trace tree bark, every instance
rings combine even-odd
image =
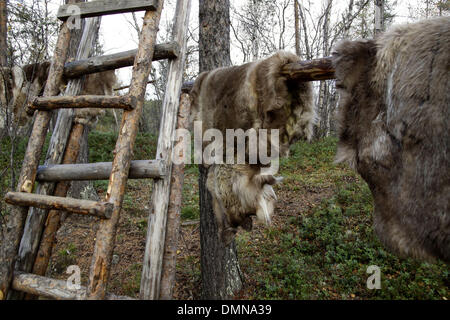
[[[299,56],[301,55],[300,40],[300,30],[299,11],[299,7],[298,0],[294,0],[294,10],[295,30],[295,43],[296,55]]]
[[[199,173],[200,207],[200,221],[202,284],[202,294],[204,299],[228,299],[232,297],[242,288],[242,279],[234,240],[229,246],[225,246],[218,238],[217,226],[212,204],[212,198],[206,187],[208,169],[200,164]],[[199,56],[200,72],[211,70],[216,68],[230,65],[230,27],[229,0],[219,0],[215,1],[199,0],[200,33],[199,40]]]
[[[385,0],[375,0],[375,23],[374,34],[375,36],[379,34],[384,31],[384,12]]]
[[[7,48],[7,0],[0,0],[0,66],[5,67],[7,66],[7,55],[8,57]]]

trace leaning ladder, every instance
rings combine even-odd
[[[117,1],[100,1],[77,3],[80,9],[80,18],[84,18],[110,14],[146,10],[138,48],[134,62],[133,74],[129,92],[126,96],[56,96],[63,73],[70,39],[70,34],[67,20],[70,16],[67,12],[68,5],[62,6],[57,16],[64,22],[61,28],[53,60],[43,97],[36,99],[31,106],[37,113],[24,160],[17,191],[6,194],[5,201],[15,206],[10,220],[8,240],[12,242],[10,252],[3,253],[3,259],[8,260],[7,267],[0,270],[0,294],[5,298],[12,282],[21,284],[12,288],[32,294],[39,294],[58,299],[121,299],[125,298],[106,294],[106,290],[117,227],[129,173],[138,126],[143,107],[147,82],[150,71],[163,4],[163,0]],[[51,111],[60,108],[120,108],[124,110],[121,127],[115,150],[106,198],[100,202],[41,195],[32,193],[36,178],[39,161],[51,116]],[[92,215],[101,218],[90,269],[88,286],[71,292],[66,287],[64,282],[14,270],[14,261],[23,231],[24,222],[29,207],[35,207],[51,210],[63,210],[71,213]],[[168,79],[156,156],[154,163],[157,168],[161,168],[159,175],[155,175],[141,286],[141,299],[158,299],[159,293],[167,214],[170,192],[170,182],[172,167],[171,155],[175,133],[185,56],[186,34],[190,10],[191,0],[178,0],[176,10],[173,37],[180,49],[178,56],[170,61]]]

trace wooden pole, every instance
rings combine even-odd
[[[157,0],[97,0],[78,4],[80,18],[86,18],[114,14],[131,12],[148,10],[149,11],[155,11],[158,4]],[[57,18],[61,20],[65,20],[74,15],[73,11],[70,5],[64,5],[59,8],[59,10],[57,14]]]
[[[136,105],[136,98],[129,96],[115,96],[93,95],[84,95],[80,96],[65,96],[37,98],[28,106],[32,110],[46,110],[48,111],[60,108],[78,109],[83,108],[119,109],[132,110]]]
[[[335,79],[335,71],[333,66],[331,57],[326,57],[317,59],[310,60],[297,62],[288,64],[282,69],[281,73],[286,76],[289,80],[302,81],[309,81],[330,80]],[[195,81],[184,82],[182,88],[182,92],[187,93],[191,91]]]
[[[157,155],[156,159],[165,160],[167,165],[167,176],[154,182],[152,194],[151,207],[147,232],[146,247],[144,257],[141,281],[140,295],[141,299],[150,299],[155,300],[160,297],[160,285],[162,270],[167,217],[167,212],[170,194],[170,189],[172,165],[172,159],[173,141],[176,125],[179,105],[186,53],[187,32],[188,28],[191,5],[191,0],[178,0],[175,15],[175,21],[173,29],[173,39],[179,43],[181,48],[180,58],[170,61],[165,97],[163,103],[163,112],[161,120],[163,124],[158,140]]]
[[[117,69],[132,66],[138,49],[128,51],[109,55],[94,57],[87,59],[70,62],[65,64],[64,76],[68,78],[75,78],[83,75]],[[179,45],[174,42],[167,42],[169,43],[157,44],[155,48],[155,54],[152,60],[154,61],[166,59],[174,59],[178,57],[179,53]]]
[[[9,204],[17,205],[25,207],[32,207],[49,210],[62,210],[83,215],[90,215],[105,218],[110,218],[112,210],[112,204],[105,202],[101,202],[93,201],[62,197],[15,192],[8,192],[5,197],[5,202]]]
[[[82,164],[68,164],[45,166],[39,167],[37,174],[37,180],[41,182],[70,181],[107,180],[109,179],[112,169],[112,162],[102,162],[104,163]],[[166,168],[164,161],[148,160],[135,160],[131,162],[129,174],[129,179],[158,179],[164,177]]]
[[[139,48],[136,57],[133,70],[133,75],[129,95],[135,97],[137,101],[136,108],[131,111],[124,111],[122,120],[122,124],[116,146],[114,159],[106,197],[106,201],[114,204],[114,207],[111,219],[107,220],[102,220],[100,223],[90,269],[88,292],[88,299],[102,300],[105,296],[111,261],[114,245],[115,236],[123,200],[137,133],[139,120],[142,112],[148,77],[150,73],[153,54],[162,10],[164,1],[160,0],[157,11],[147,11],[144,17],[144,23],[141,31]]]
[[[332,65],[331,57],[326,57],[324,58],[317,59],[306,61],[301,61],[294,63],[287,64],[282,70],[281,73],[286,76],[289,80],[300,81],[309,81],[328,80],[336,78],[334,74],[335,71]]]
[[[165,248],[162,267],[160,298],[162,300],[169,300],[173,298],[173,290],[175,282],[176,268],[176,260],[178,244],[178,239],[180,231],[182,196],[182,192],[184,180],[184,164],[173,164],[172,177],[170,193],[170,197],[167,218],[167,223],[165,243]],[[189,125],[190,103],[189,95],[185,94],[182,94],[180,100],[180,106],[178,114],[177,129],[187,129]],[[176,150],[185,150],[182,148],[177,148],[177,146],[181,146],[187,142],[182,140],[176,143]]]
[[[15,272],[12,284],[13,289],[19,291],[28,293],[29,295],[42,296],[50,299],[63,300],[86,300],[86,287],[81,286],[77,289],[69,289],[67,286],[67,281],[47,278],[42,276],[20,272]],[[108,300],[136,300],[130,297],[113,295],[108,293],[105,297]]]

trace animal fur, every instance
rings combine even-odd
[[[241,129],[245,131],[251,128],[258,129],[279,129],[280,139],[280,146],[275,146],[281,155],[288,155],[289,145],[300,139],[311,139],[315,115],[312,99],[313,97],[311,84],[291,81],[281,75],[280,71],[285,65],[300,60],[296,55],[281,51],[266,59],[238,66],[218,69],[200,74],[196,81],[190,94],[192,103],[191,121],[202,121],[203,132],[209,129],[219,129],[225,137],[227,129]],[[256,215],[259,221],[268,224],[275,206],[276,196],[272,186],[280,180],[271,175],[260,175],[260,165],[214,165],[208,169],[207,187],[213,198],[213,204],[220,237],[227,244],[231,242],[239,225],[245,229],[251,229],[252,223],[251,215]],[[270,141],[270,130],[268,131],[268,141]]]
[[[18,67],[14,67],[11,69],[4,68],[2,74],[4,74],[7,81],[3,81],[0,86],[1,94],[1,102],[3,107],[7,106],[5,96],[9,94],[15,121],[21,126],[25,125],[31,118],[25,111],[27,102],[32,100],[33,98],[42,94],[46,83],[50,66],[49,62],[40,63],[27,65],[22,68]],[[85,82],[80,95],[113,95],[113,87],[117,81],[114,70],[96,73],[85,76]],[[86,124],[91,123],[103,112],[101,109],[82,109],[75,112],[75,121],[82,122]],[[67,84],[67,80],[64,80],[60,89],[63,93]],[[8,93],[5,88],[5,82],[7,85]]]
[[[201,73],[194,84],[190,94],[192,104],[191,121],[203,121],[203,132],[212,128],[220,130],[225,136],[225,129],[280,129],[280,155],[288,155],[289,145],[300,139],[310,139],[313,133],[313,127],[315,116],[311,83],[290,81],[279,73],[286,64],[300,61],[296,55],[283,51],[281,51],[266,59],[237,66],[216,69],[212,71]]]
[[[272,187],[275,184],[281,181],[281,178],[276,178],[271,175],[261,175],[258,166],[244,165],[214,165],[208,169],[207,187],[213,198],[213,207],[217,222],[219,235],[222,241],[227,245],[233,240],[239,226],[248,231],[252,230],[252,220],[251,216],[256,215],[258,222],[265,224],[270,224],[277,197]]]
[[[113,95],[113,88],[116,84],[117,80],[114,70],[91,74],[85,77],[84,85],[80,95]],[[103,115],[106,112],[102,109],[98,108],[90,108],[88,109],[77,109],[75,112],[75,122],[81,123],[86,125],[90,125],[96,122],[99,116]]]
[[[375,232],[384,244],[398,255],[432,261],[438,258],[450,263],[450,92],[449,81],[450,59],[450,18],[443,17],[395,27],[375,40],[345,41],[338,44],[333,55],[333,63],[336,69],[336,84],[340,92],[340,104],[338,109],[339,139],[337,161],[347,163],[358,171],[368,184],[373,194],[375,203],[374,226]]]

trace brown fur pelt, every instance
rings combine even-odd
[[[80,95],[113,95],[113,88],[116,84],[117,80],[114,70],[91,74],[85,77],[83,88]],[[80,123],[87,125],[92,125],[97,121],[98,117],[104,114],[106,112],[100,108],[90,108],[88,109],[77,109],[75,112],[75,122]]]
[[[19,67],[15,67],[11,68],[1,68],[1,74],[0,89],[1,95],[0,100],[2,111],[6,113],[7,108],[12,113],[10,116],[12,120],[22,126],[26,121],[28,117],[27,117],[24,106],[25,106],[27,101],[26,97],[29,92],[31,94],[36,91],[36,85],[37,81],[29,84],[28,86],[25,72]]]
[[[299,61],[297,56],[288,52],[280,51],[266,59],[237,66],[220,68],[207,72],[201,73],[194,84],[190,94],[192,104],[191,121],[203,121],[203,132],[212,128],[220,130],[225,136],[225,129],[280,129],[280,155],[288,155],[289,145],[299,139],[311,139],[315,117],[312,88],[310,83],[294,81],[290,81],[279,72],[287,64]]]
[[[266,59],[233,67],[221,68],[200,74],[191,91],[191,122],[202,121],[203,132],[209,129],[218,129],[226,136],[226,129],[241,129],[245,131],[250,129],[279,129],[280,146],[272,146],[282,155],[288,154],[290,144],[299,139],[311,139],[315,117],[312,88],[311,84],[288,80],[280,71],[287,64],[299,61],[298,57],[288,52],[280,51]],[[252,222],[251,215],[256,215],[259,221],[268,224],[274,209],[276,198],[272,185],[280,181],[273,176],[260,174],[261,165],[213,165],[208,170],[207,187],[213,198],[213,205],[219,232],[219,237],[227,244],[231,242],[239,226],[251,230]],[[267,137],[270,139],[270,130]]]
[[[244,164],[240,165],[213,165],[209,168],[207,182],[207,187],[213,198],[213,209],[215,214],[218,227],[219,238],[227,245],[233,240],[239,226],[248,231],[252,230],[252,220],[251,216],[256,215],[258,222],[265,224],[270,224],[276,201],[276,195],[272,187],[275,184],[280,182],[282,178],[276,178],[271,175],[261,175],[258,166],[253,166]]]
[[[371,189],[375,201],[374,222],[375,232],[386,246],[399,255],[432,261],[438,258],[450,263],[450,89],[449,85],[450,53],[450,18],[443,17],[395,27],[375,40],[361,41],[344,41],[338,44],[333,55],[333,62],[336,69],[337,85],[341,96],[338,110],[339,134],[337,161],[346,162],[360,173]]]
[[[27,103],[43,93],[50,66],[50,62],[44,62],[24,66],[23,68],[17,67],[4,71],[8,78],[10,90],[12,94],[11,99],[12,107],[14,118],[20,126],[24,125],[31,118],[25,111]],[[80,95],[113,95],[113,88],[117,81],[114,70],[91,74],[85,76],[85,81]],[[75,116],[76,121],[86,124],[93,123],[98,116],[102,113],[101,109],[84,109],[82,110],[77,110]],[[3,86],[0,86],[2,96],[1,100],[3,106],[4,102],[6,94]],[[68,80],[65,78],[60,88],[61,92],[65,90]]]

